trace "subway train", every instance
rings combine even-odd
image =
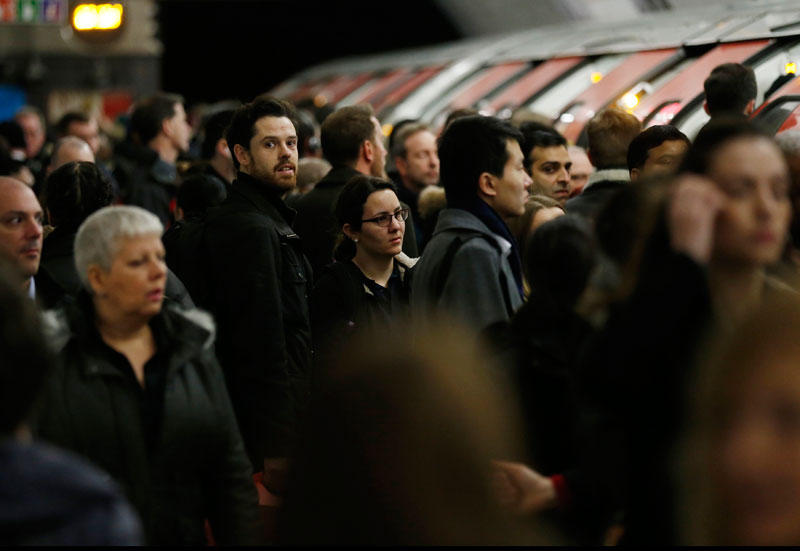
[[[334,60],[302,71],[274,88],[270,93],[296,101],[310,98],[316,106],[371,103],[388,136],[394,124],[405,119],[420,119],[440,130],[448,114],[458,108],[476,108],[482,113],[508,118],[516,108],[525,108],[549,118],[570,142],[586,146],[585,124],[597,111],[614,104],[636,115],[647,126],[672,123],[692,139],[709,118],[703,107],[703,81],[715,66],[733,61],[753,67],[758,85],[755,117],[761,119],[775,134],[800,125],[800,79],[797,74],[800,57],[800,5],[793,1],[759,2],[735,9],[703,4],[696,9],[645,14],[634,20],[614,22],[581,21],[417,49]]]

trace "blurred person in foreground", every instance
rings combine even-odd
[[[556,200],[544,195],[531,195],[525,205],[525,211],[521,216],[510,219],[508,225],[521,251],[526,251],[530,238],[539,226],[549,221],[565,214],[563,206]],[[530,290],[526,265],[524,263],[523,268],[525,279],[524,285],[526,297]]]
[[[162,305],[167,273],[160,236],[164,228],[156,216],[136,206],[105,207],[85,219],[75,238],[75,264],[85,290],[76,300],[45,316],[49,341],[60,360],[48,383],[36,424],[40,437],[82,455],[109,473],[120,484],[142,519],[148,545],[205,545],[204,521],[208,519],[215,541],[222,545],[257,543],[257,501],[249,465],[213,347],[215,329],[209,315],[196,310],[188,311]]]
[[[457,322],[429,321],[412,329],[410,324],[388,336],[384,330],[362,334],[335,362],[313,400],[299,449],[293,459],[279,531],[281,544],[322,545],[461,545],[542,544],[550,541],[547,534],[528,521],[514,521],[503,515],[491,498],[491,460],[519,457],[517,424],[513,397],[498,385],[484,350]]]
[[[341,346],[352,333],[371,327],[392,327],[394,318],[406,313],[409,289],[407,272],[417,261],[402,253],[402,242],[408,211],[400,205],[395,186],[388,181],[358,174],[345,185],[337,200],[336,213],[342,233],[335,254],[336,261],[325,268],[315,286],[311,301],[312,327],[318,355],[333,346],[341,353]]]
[[[63,545],[139,545],[143,543],[140,524],[129,504],[123,499],[118,488],[108,480],[107,475],[74,454],[32,440],[26,423],[56,359],[51,353],[44,338],[35,308],[19,290],[15,278],[9,275],[17,268],[0,258],[0,363],[0,404],[0,465],[3,475],[0,479],[0,531],[4,545],[35,545],[40,546]]]
[[[800,546],[800,379],[800,346],[796,337],[800,329],[800,298],[793,296],[765,302],[728,338],[719,340],[700,364],[692,407],[692,423],[678,466],[682,484],[681,516],[683,532],[682,543],[691,545],[768,546]]]
[[[778,134],[775,139],[782,151],[788,165],[791,179],[790,196],[792,207],[792,216],[790,226],[790,237],[781,264],[775,267],[774,274],[800,291],[800,130],[790,130]]]
[[[419,319],[427,318],[432,311],[440,310],[462,318],[479,331],[497,322],[507,321],[522,304],[524,296],[522,266],[518,245],[506,221],[523,214],[532,181],[524,168],[524,156],[519,145],[523,135],[513,126],[496,118],[477,115],[457,119],[446,129],[439,143],[439,154],[441,162],[441,179],[447,195],[447,208],[440,213],[433,236],[416,267],[412,285],[412,310]]]

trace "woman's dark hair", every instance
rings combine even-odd
[[[698,174],[706,174],[714,156],[721,146],[734,139],[747,138],[764,138],[772,140],[772,136],[756,124],[740,117],[714,119],[710,122],[700,131],[684,157],[679,172],[688,172]]]
[[[45,182],[43,193],[43,202],[50,214],[50,224],[68,230],[76,230],[89,215],[103,207],[110,205],[113,199],[113,194],[111,186],[107,179],[94,163],[81,161],[66,163],[51,173]]]
[[[567,306],[573,306],[586,287],[597,260],[597,250],[590,223],[584,218],[573,216],[562,216],[543,224],[530,236],[529,243],[525,253],[525,263],[529,281],[532,291],[546,294],[557,301]]]
[[[363,217],[363,208],[370,195],[375,192],[386,189],[392,190],[396,194],[396,187],[391,182],[375,177],[359,174],[350,179],[340,193],[335,208],[339,231],[346,223],[356,230],[361,229],[361,221]],[[334,253],[334,258],[339,261],[351,260],[356,254],[355,243],[341,234]]]

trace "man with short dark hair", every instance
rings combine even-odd
[[[757,94],[757,82],[752,68],[738,63],[727,63],[715,67],[704,82],[704,90],[705,94],[704,109],[712,119],[723,115],[748,116],[754,111]]]
[[[597,113],[589,122],[587,126],[588,149],[587,154],[591,162],[597,169],[590,177],[581,194],[567,201],[565,207],[568,214],[577,214],[594,220],[598,213],[614,194],[630,184],[630,176],[627,166],[627,153],[631,142],[641,131],[642,124],[635,116],[617,108],[608,108]]]
[[[91,147],[93,154],[97,154],[100,145],[98,125],[96,119],[79,112],[68,112],[63,115],[56,124],[56,132],[59,138],[70,136],[75,136],[82,139]]]
[[[305,254],[310,262],[315,274],[321,273],[323,268],[332,262],[334,246],[341,229],[337,227],[334,209],[340,191],[351,178],[359,173],[388,180],[385,167],[387,153],[380,124],[370,105],[363,104],[340,108],[326,118],[321,127],[321,139],[323,154],[332,166],[330,171],[311,191],[297,199],[294,205],[298,212],[294,228],[301,237]],[[417,256],[417,246],[412,224],[407,221],[402,250],[411,257]]]
[[[422,251],[429,237],[430,232],[423,225],[417,208],[419,195],[426,187],[438,184],[439,180],[439,159],[437,151],[436,137],[430,130],[428,126],[422,123],[409,123],[399,130],[393,141],[393,148],[391,152],[397,172],[398,198],[409,206],[416,236],[418,250]]]
[[[282,197],[296,185],[298,137],[293,120],[294,108],[290,103],[272,98],[260,98],[237,109],[226,134],[226,140],[239,173],[221,207],[208,211],[204,234],[208,296],[196,298],[214,314],[219,330],[216,348],[247,451],[257,472],[264,468],[264,485],[278,492],[285,460],[290,450],[297,420],[304,407],[311,366],[311,334],[307,299],[311,290],[311,270],[302,253],[300,239],[291,227],[295,213],[284,204]]]
[[[204,173],[216,177],[229,188],[236,176],[236,170],[230,149],[225,138],[224,133],[232,119],[234,111],[229,108],[210,115],[204,126],[204,138],[201,150],[201,156],[207,163],[204,167]]]
[[[177,183],[176,162],[180,154],[189,150],[191,128],[188,123],[181,96],[167,94],[158,94],[144,99],[135,106],[131,117],[127,141],[118,146],[114,175],[120,185],[123,202],[147,209],[157,215],[165,226],[169,225],[171,214],[171,203],[175,195]]]
[[[457,119],[446,129],[439,142],[439,155],[441,163],[441,180],[447,196],[448,208],[440,212],[434,234],[416,267],[411,291],[412,311],[421,321],[430,315],[430,308],[443,310],[479,330],[498,322],[507,321],[523,301],[521,260],[516,241],[506,224],[506,220],[523,214],[532,182],[524,167],[524,156],[520,147],[523,135],[513,126],[496,118],[477,115]]]
[[[532,193],[548,196],[557,201],[563,206],[570,196],[570,173],[572,162],[567,149],[567,141],[563,136],[554,130],[541,130],[539,124],[526,122],[520,125],[520,129],[523,135],[522,148],[525,157],[525,168],[533,180]]]
[[[627,161],[631,181],[635,182],[643,178],[659,175],[668,175],[676,172],[684,155],[690,144],[688,137],[675,127],[668,125],[656,125],[645,130],[632,140],[628,150]]]

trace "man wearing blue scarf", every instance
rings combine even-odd
[[[515,127],[494,117],[470,116],[455,120],[446,130],[439,141],[440,174],[447,198],[448,208],[440,213],[433,236],[415,269],[411,291],[412,309],[415,315],[425,317],[434,310],[442,311],[481,330],[495,323],[508,320],[523,301],[521,261],[517,243],[506,225],[506,220],[523,214],[532,181],[523,167],[524,158],[520,146],[522,135]]]

